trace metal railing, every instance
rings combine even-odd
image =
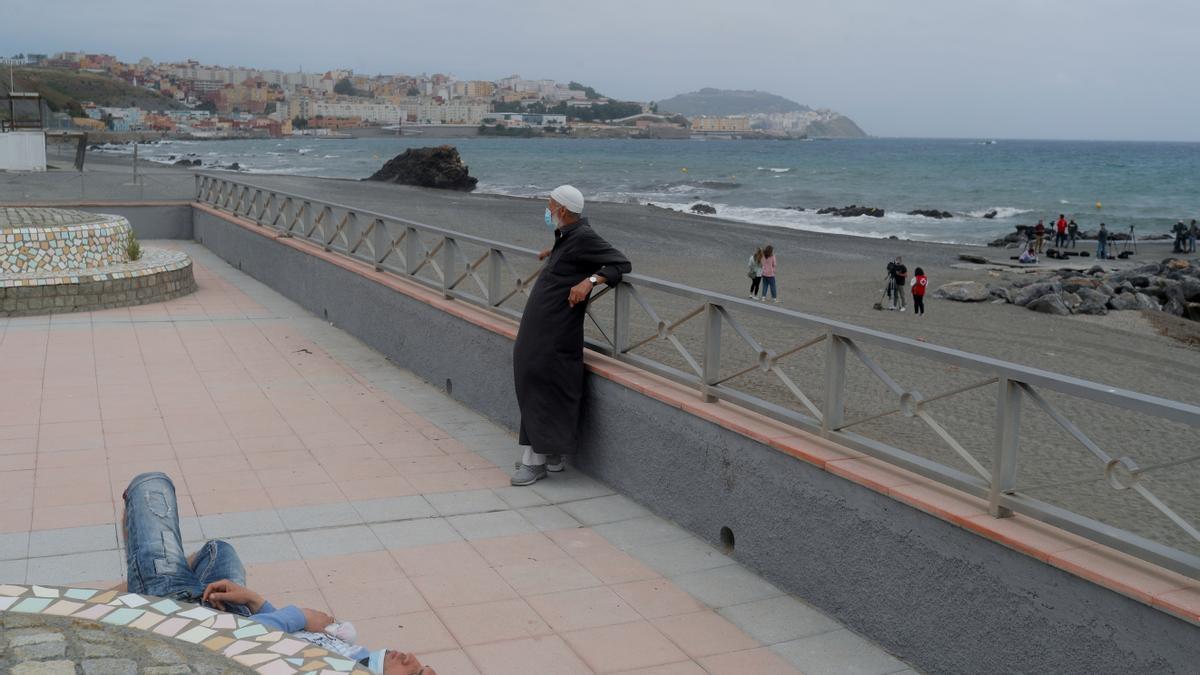
[[[1200,532],[1191,521],[1148,487],[1149,472],[1196,465],[1200,407],[1091,382],[646,276],[629,273],[622,283],[594,294],[588,310],[591,348],[697,390],[706,401],[728,401],[988,501],[991,516],[1026,515],[1194,578],[1200,578],[1200,556],[1183,548],[1200,544]],[[440,291],[445,297],[466,301],[517,319],[540,268],[536,251],[395,217],[205,174],[195,175],[195,200],[274,230],[278,236],[296,236]],[[1182,430],[1184,456],[1143,466],[1122,452],[1108,452],[1065,413],[1070,406],[1055,400],[1073,399],[1123,415],[1142,415]],[[1169,520],[1176,547],[1084,513],[1086,502],[1073,510],[1029,494],[1091,481],[1122,494],[1136,494],[1146,512]],[[1045,416],[1040,422],[1077,444],[1084,478],[1047,473],[1041,485],[1018,486],[1018,470],[1023,449],[1021,438],[1033,411]],[[953,432],[934,403],[980,395],[994,422],[990,435],[972,448]],[[943,374],[936,383],[947,389],[929,397],[901,384],[874,353],[883,351],[932,362]],[[941,445],[942,457],[899,447],[892,431],[902,419],[914,423]],[[847,405],[847,396],[865,391],[865,380],[880,388],[875,407],[858,411]],[[748,390],[740,384],[754,372],[771,382],[773,395]],[[784,367],[806,354],[816,359],[801,375]],[[754,332],[787,336],[786,346],[771,347]],[[657,297],[679,315],[669,321],[656,307],[652,297]],[[611,297],[611,315],[602,316],[600,298]],[[863,431],[873,425],[883,430],[874,437]],[[978,432],[979,423],[967,422],[965,428]],[[858,379],[849,385],[852,366]],[[1060,443],[1053,452],[1067,452]]]

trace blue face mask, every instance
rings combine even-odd
[[[555,229],[556,227],[553,216],[551,210],[547,207],[544,214],[544,218],[546,226],[551,229]]]

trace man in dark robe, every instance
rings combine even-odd
[[[547,471],[562,471],[562,456],[575,451],[583,390],[584,371],[583,356],[585,311],[592,288],[600,284],[616,285],[632,268],[628,259],[596,233],[581,214],[584,206],[583,195],[575,188],[565,184],[552,192],[545,214],[546,225],[553,229],[554,245],[539,254],[539,259],[547,259],[526,304],[514,347],[514,381],[521,418],[519,444],[526,447],[510,482],[515,486],[530,485],[547,476]]]

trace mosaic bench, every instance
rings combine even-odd
[[[0,672],[74,672],[77,659],[85,672],[102,668],[168,673],[244,672],[260,675],[291,675],[297,672],[330,675],[370,672],[355,662],[245,618],[186,603],[119,591],[27,585],[0,584]]]

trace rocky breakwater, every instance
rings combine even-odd
[[[867,216],[881,218],[885,215],[884,209],[875,207],[853,205],[842,207],[828,207],[817,210],[817,215],[830,215],[840,217],[852,217]]]
[[[383,167],[365,180],[386,182],[432,188],[465,191],[471,191],[475,189],[478,179],[469,175],[469,167],[464,164],[456,148],[448,144],[436,147],[412,148],[386,162]]]
[[[1084,272],[1076,270],[1056,270],[1043,275],[1024,275],[1005,278],[999,283],[982,283],[973,281],[955,282],[941,286],[933,292],[933,297],[955,301],[1008,303],[1038,312],[1059,315],[1083,314],[1102,315],[1110,311],[1133,310],[1159,311],[1194,321],[1200,321],[1200,266],[1194,261],[1169,258],[1157,263],[1151,263],[1120,272],[1109,272],[1097,265]]]

